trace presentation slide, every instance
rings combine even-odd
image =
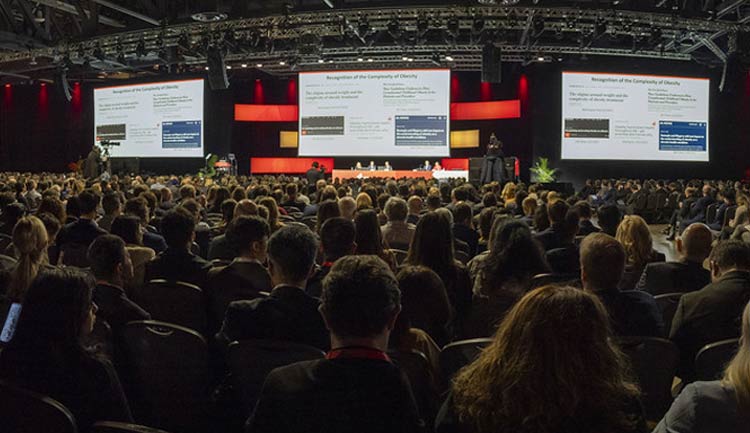
[[[563,159],[615,160],[684,161],[709,162],[709,79],[663,76],[574,72],[562,72],[562,120],[561,155]]]
[[[299,156],[355,156],[378,157],[402,156],[421,157],[449,157],[450,70],[444,69],[427,70],[349,71],[299,73]]]
[[[94,134],[97,146],[104,140],[120,144],[110,148],[111,157],[203,157],[204,135],[203,109],[204,91],[204,83],[203,79],[99,88],[94,90],[95,122]]]

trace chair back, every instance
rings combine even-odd
[[[492,342],[492,338],[477,338],[473,339],[463,340],[451,343],[442,348],[440,355],[440,361],[443,378],[449,382],[461,368],[471,363],[478,357],[482,350]]]
[[[667,335],[671,327],[671,324],[677,309],[680,299],[684,293],[668,293],[654,296],[654,298],[658,307],[661,312],[664,324],[665,332]]]
[[[140,425],[134,424],[106,421],[108,422],[98,422],[93,425],[90,431],[92,433],[167,433],[166,431]]]
[[[539,274],[533,277],[531,281],[531,289],[532,289],[552,284],[559,285],[567,285],[580,286],[580,274],[570,273],[563,274],[553,273],[547,273],[543,274]]]
[[[4,381],[0,381],[0,420],[3,432],[24,433],[77,433],[77,426],[73,415],[67,408],[57,401],[49,397],[19,388]]]
[[[155,321],[136,321],[128,323],[122,333],[122,343],[118,346],[121,358],[118,363],[134,417],[138,423],[183,433],[188,432],[199,432],[205,424],[205,415],[209,392],[209,357],[206,339],[191,329],[167,323]]]
[[[250,408],[254,407],[266,377],[275,368],[285,366],[296,362],[319,359],[325,356],[324,352],[314,347],[286,341],[274,340],[253,339],[232,342],[228,347],[227,366],[232,378],[232,385],[238,395],[243,408]]]
[[[580,265],[578,248],[573,245],[567,247],[551,249],[545,253],[545,257],[553,272],[557,274],[577,275],[580,274]]]
[[[455,250],[455,258],[463,264],[466,265],[471,258],[468,252],[466,252],[461,250]]]
[[[739,346],[739,339],[728,339],[706,345],[697,352],[695,359],[695,366],[696,380],[709,381],[720,379],[726,366],[737,353]]]
[[[206,302],[202,290],[197,286],[185,282],[156,279],[150,281],[134,291],[134,300],[146,310],[150,312],[152,318],[159,321],[171,323],[191,329],[203,334],[207,327],[207,319]]]
[[[618,341],[620,347],[630,361],[632,371],[639,384],[642,391],[642,399],[648,421],[660,421],[669,408],[673,400],[671,390],[679,362],[679,351],[675,344],[668,340],[662,338],[644,337],[620,337]]]
[[[394,255],[396,259],[397,264],[399,265],[403,264],[403,263],[406,258],[408,254],[408,251],[399,249],[395,249],[391,248],[390,250]]]
[[[736,211],[738,207],[737,205],[733,205],[727,207],[722,224],[722,228],[728,226],[729,221],[735,217]]]
[[[438,399],[440,392],[436,386],[436,382],[433,377],[430,364],[423,352],[412,350],[407,352],[403,351],[389,351],[388,354],[399,367],[408,379],[418,407],[422,420],[433,420],[437,414],[440,403]]]
[[[62,264],[68,266],[72,266],[80,268],[85,268],[90,267],[90,265],[87,254],[88,250],[88,246],[84,244],[74,243],[67,243],[60,246],[60,254],[62,254]]]
[[[716,217],[717,212],[718,208],[718,204],[714,203],[713,203],[706,208],[706,218],[705,223],[709,224],[713,223]]]

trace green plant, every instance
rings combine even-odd
[[[544,158],[540,157],[538,160],[530,170],[533,175],[535,175],[535,181],[542,183],[548,183],[555,182],[557,169],[549,166],[549,162],[548,158]]]
[[[214,165],[219,159],[218,155],[211,155],[209,159],[206,164],[206,168],[200,170],[198,174],[206,178],[210,178],[214,177],[216,173]]]

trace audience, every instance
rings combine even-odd
[[[116,217],[121,214],[122,208],[118,194],[110,193],[104,195],[101,202],[102,208],[105,214],[97,220],[98,226],[104,230],[110,231],[112,223]]]
[[[226,236],[226,232],[213,238],[210,242],[208,250],[208,260],[232,260],[238,253]],[[233,211],[233,220],[243,216],[259,215],[258,206],[252,201],[248,199],[243,199],[237,203]],[[227,226],[227,229],[231,225],[231,221]]]
[[[740,241],[730,240],[720,242],[712,251],[709,257],[712,282],[700,290],[686,294],[681,297],[671,326],[670,339],[676,343],[680,350],[681,362],[680,377],[687,380],[692,379],[693,369],[693,361],[697,353],[704,345],[725,339],[740,337],[740,322],[743,308],[750,300],[750,246]]]
[[[449,340],[447,333],[452,314],[450,302],[443,282],[437,274],[427,267],[406,265],[400,269],[397,278],[402,295],[402,312],[397,322],[392,338],[392,345],[402,351],[413,349],[423,352],[428,358],[435,371],[439,371],[438,355],[432,350],[437,348],[433,340],[443,345],[447,344]]]
[[[319,298],[322,294],[322,281],[329,272],[335,261],[342,257],[354,254],[356,250],[356,231],[354,223],[352,221],[342,217],[335,217],[327,220],[320,229],[320,248],[322,252],[323,262],[315,271],[308,281],[305,291],[311,296]]]
[[[125,288],[128,293],[132,293],[136,289],[144,284],[146,265],[157,255],[153,249],[143,246],[143,234],[139,218],[131,215],[119,215],[112,223],[110,233],[119,237],[125,242],[128,253],[132,262],[133,272],[132,278],[125,281]]]
[[[97,209],[101,198],[92,190],[85,190],[78,195],[78,203],[80,214],[77,220],[66,225],[62,228],[57,238],[57,242],[64,251],[67,245],[72,245],[80,247],[87,248],[96,237],[97,237],[108,233],[99,227],[95,221],[97,217]]]
[[[436,422],[436,431],[440,433],[459,432],[493,433],[498,432],[569,432],[582,433],[645,432],[646,426],[636,386],[628,376],[628,367],[623,355],[613,342],[606,310],[594,295],[571,287],[544,286],[529,293],[520,300],[501,323],[490,344],[473,363],[461,370],[453,382],[450,394]]]
[[[356,230],[355,235],[355,243],[356,245],[355,254],[362,255],[376,255],[388,263],[392,270],[396,269],[397,265],[395,256],[384,242],[383,236],[376,212],[370,208],[357,211],[354,221]]]
[[[129,215],[137,217],[142,228],[142,242],[144,246],[152,249],[157,253],[161,253],[167,249],[167,243],[163,236],[155,232],[155,227],[149,226],[150,218],[150,213],[147,200],[142,197],[136,197],[126,201],[124,212]]]
[[[341,216],[339,205],[335,200],[326,200],[318,205],[318,208],[315,222],[316,224],[315,231],[319,236],[323,224],[329,219]]]
[[[573,210],[577,213],[580,220],[579,223],[578,235],[583,236],[593,233],[602,231],[591,222],[592,215],[592,211],[591,207],[587,201],[579,201],[575,203]]]
[[[473,216],[472,207],[465,202],[460,202],[455,204],[454,219],[454,223],[452,229],[455,239],[463,241],[468,245],[469,249],[468,253],[470,258],[477,254],[479,239],[479,234],[473,229]]]
[[[403,199],[399,197],[390,197],[385,204],[384,212],[387,218],[387,223],[381,227],[383,238],[387,245],[391,248],[403,250],[408,250],[417,227],[413,224],[407,222],[408,214],[408,209],[407,202]]]
[[[320,312],[330,333],[330,350],[324,359],[298,363],[276,369],[268,375],[256,407],[247,424],[247,433],[320,432],[418,432],[423,429],[408,381],[386,354],[390,335],[401,309],[398,284],[387,264],[376,256],[347,256],[337,261],[325,279]]]

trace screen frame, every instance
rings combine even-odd
[[[401,68],[399,69],[354,69],[320,70],[302,71],[298,73],[297,97],[298,105],[297,131],[298,135],[297,157],[316,157],[329,156],[337,158],[421,158],[450,158],[452,153],[450,132],[452,119],[451,114],[451,106],[452,102],[451,87],[453,76],[453,70],[450,68]],[[299,152],[301,148],[301,132],[302,106],[300,102],[301,82],[301,75],[306,74],[336,73],[373,72],[410,72],[412,71],[441,71],[448,72],[448,100],[447,115],[448,119],[446,132],[447,150],[447,155],[385,155],[381,156],[367,155],[336,154],[334,155],[301,155]]]
[[[704,75],[697,76],[677,75],[671,75],[656,73],[632,73],[604,70],[591,70],[561,69],[558,77],[559,81],[559,115],[556,120],[560,122],[557,137],[559,141],[557,156],[559,161],[567,161],[585,163],[610,162],[616,162],[624,164],[656,163],[673,164],[677,165],[682,164],[701,164],[706,165],[712,162],[711,155],[713,147],[711,145],[711,119],[712,93],[711,88],[712,78]],[[566,73],[577,74],[606,75],[614,75],[640,77],[673,78],[675,79],[698,80],[707,81],[708,86],[707,105],[707,131],[706,135],[707,145],[707,160],[701,160],[648,159],[623,159],[601,158],[564,158],[562,149],[564,132],[563,97],[564,90],[563,85],[563,78]]]

